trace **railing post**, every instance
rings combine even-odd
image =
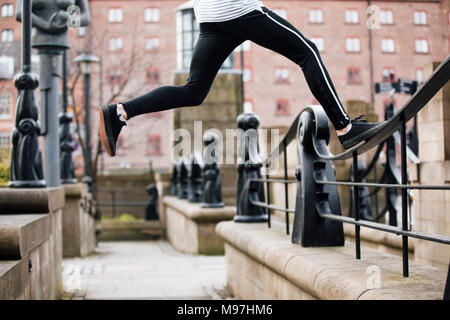
[[[203,137],[203,142],[205,146],[203,164],[203,202],[201,207],[208,208],[220,208],[224,206],[222,199],[221,185],[220,166],[218,162],[217,146],[219,142],[218,135],[211,132],[206,132]]]
[[[401,183],[405,186],[407,183],[407,154],[406,150],[407,146],[406,135],[406,123],[403,114],[400,117],[401,127],[400,132],[401,130]],[[408,230],[408,189],[401,189],[402,197],[402,230]],[[409,274],[408,249],[408,237],[404,235],[402,237],[402,245],[403,267],[403,276],[408,278]]]
[[[238,128],[241,129],[239,133],[238,160],[238,177],[237,210],[234,219],[235,222],[267,222],[268,218],[263,207],[252,205],[253,201],[264,202],[264,192],[263,183],[258,181],[252,181],[252,179],[262,179],[261,173],[262,161],[259,154],[259,147],[257,131],[259,124],[259,118],[253,113],[245,113],[238,116]]]
[[[266,203],[268,205],[270,205],[271,194],[270,191],[270,183],[268,180],[266,183],[267,194]],[[267,212],[268,220],[268,227],[271,228],[271,209],[268,207],[266,211]],[[268,179],[269,179],[269,168],[270,164],[268,163],[266,163],[266,171],[265,178]]]
[[[353,195],[354,212],[355,216],[355,221],[359,221],[360,219],[360,209],[359,204],[360,200],[359,195],[359,187],[354,185],[353,190],[354,190]],[[359,225],[355,225],[355,241],[356,259],[361,259],[360,240],[360,227]],[[359,182],[358,171],[358,162],[357,151],[353,152],[353,181],[355,182]]]
[[[173,167],[173,169],[170,181],[171,181],[170,190],[170,195],[172,196],[176,196],[178,192],[177,184],[178,182],[177,165],[178,164],[174,164]]]
[[[284,174],[285,184],[284,182],[285,188],[285,208],[288,209],[289,209],[289,203],[288,190],[288,186],[287,179],[288,181],[287,162],[287,147],[286,142],[285,140],[283,144],[284,158]],[[286,228],[286,233],[288,236],[290,232],[289,229],[289,212],[285,212]]]
[[[188,201],[192,203],[197,203],[202,201],[202,163],[203,163],[201,155],[197,152],[193,152],[191,155],[190,163],[188,167]]]

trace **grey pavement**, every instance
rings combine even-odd
[[[84,258],[76,258],[64,259],[62,266],[63,275],[64,299],[112,299],[116,300],[129,299],[190,299],[194,300],[217,299],[231,299],[226,289],[226,265],[224,256],[195,256],[178,253],[167,241],[159,240],[153,241],[137,241],[103,242],[99,243],[94,254]]]

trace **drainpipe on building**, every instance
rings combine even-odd
[[[369,43],[368,41],[369,55],[369,62],[370,82],[370,97],[373,110],[374,108],[375,110],[375,103],[374,82],[374,76],[373,57],[372,46],[373,42],[372,35],[372,30],[369,26],[365,25],[368,29]],[[370,17],[370,13],[368,9],[370,8],[371,4],[371,0],[367,0],[367,14],[368,20]]]

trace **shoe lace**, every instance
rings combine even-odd
[[[354,122],[366,122],[368,121],[364,119],[365,115],[363,114],[361,115],[360,115],[353,119]]]

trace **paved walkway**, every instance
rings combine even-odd
[[[100,242],[97,247],[96,253],[84,258],[63,259],[63,282],[65,294],[64,299],[191,299],[195,300],[214,299],[230,299],[229,295],[225,289],[226,279],[226,269],[224,256],[194,256],[182,254],[174,250],[167,241],[148,241]]]

